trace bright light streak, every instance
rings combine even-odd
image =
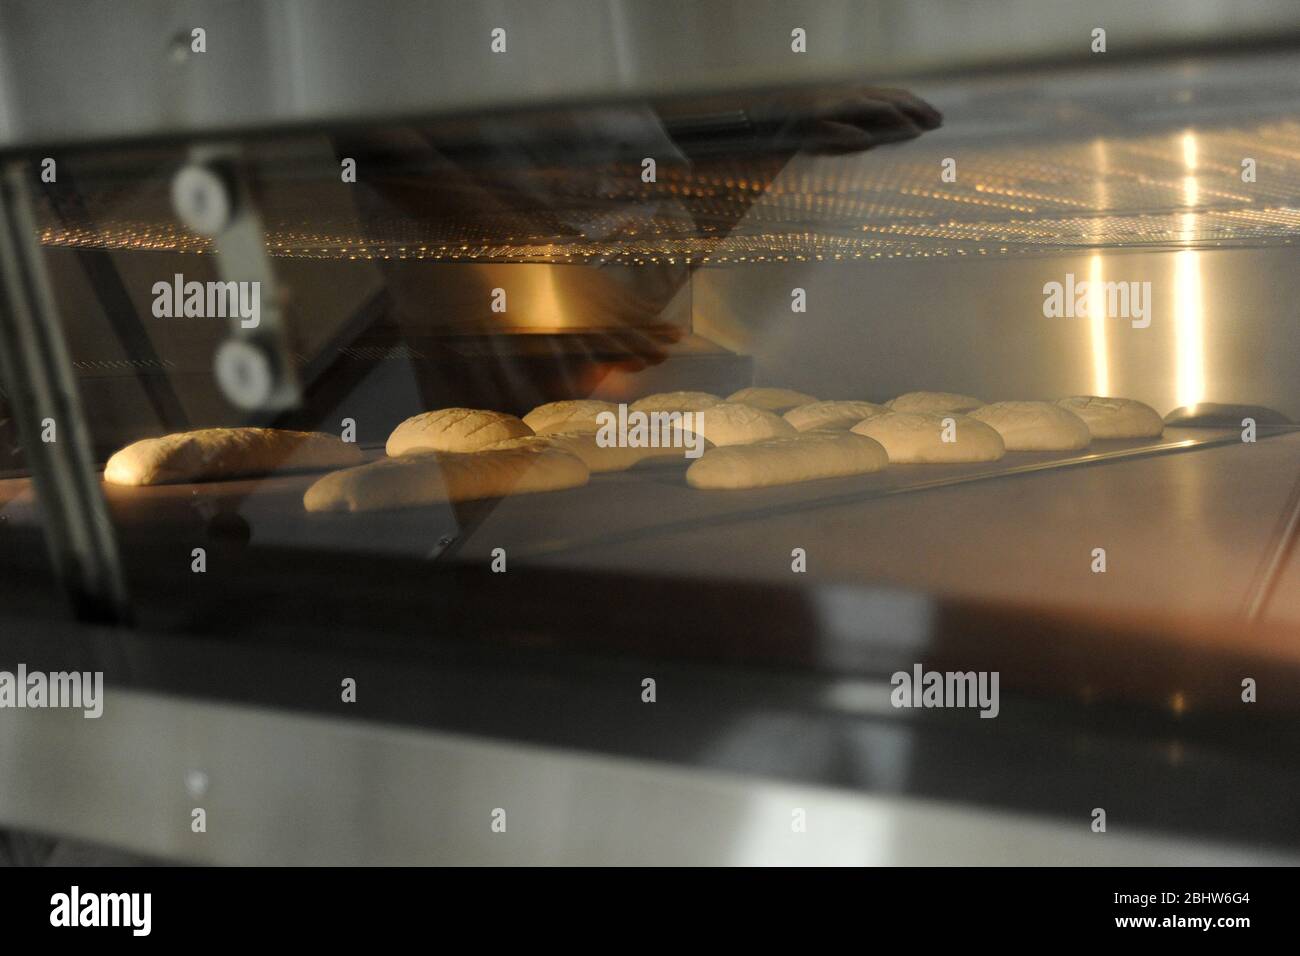
[[[1109,396],[1111,387],[1106,334],[1106,321],[1107,309],[1101,255],[1095,254],[1090,258],[1087,308],[1090,326],[1091,346],[1093,369],[1092,395]]]

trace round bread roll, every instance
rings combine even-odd
[[[727,402],[718,404],[695,413],[695,427],[688,430],[704,438],[715,446],[746,444],[767,439],[797,434],[796,429],[782,418],[769,411],[738,403]]]
[[[885,449],[873,439],[843,431],[813,431],[751,444],[712,449],[687,469],[686,480],[693,487],[704,489],[734,489],[763,487],[875,472],[883,469],[890,463]]]
[[[996,430],[968,416],[952,413],[909,413],[889,411],[860,422],[851,429],[852,433],[870,437],[885,447],[891,463],[950,463],[995,461],[1003,457],[1005,451],[1004,442]],[[953,441],[944,441],[946,435],[951,435]]]
[[[792,389],[765,387],[747,387],[739,390],[728,397],[726,401],[745,404],[780,414],[798,406],[818,402],[816,397]]]
[[[1056,404],[1083,418],[1093,439],[1126,439],[1155,437],[1162,434],[1164,424],[1158,413],[1148,405],[1132,399],[1091,396],[1077,396],[1059,400]]]
[[[823,429],[838,430],[847,430],[860,421],[890,411],[884,406],[864,401],[817,401],[791,409],[782,416],[797,430],[801,432]]]
[[[969,416],[992,426],[1001,436],[1008,451],[1062,451],[1084,449],[1090,444],[1091,437],[1087,424],[1076,414],[1054,403],[1043,401],[1006,401],[983,406],[971,412]]]
[[[935,413],[943,412],[952,413],[966,413],[985,404],[980,399],[957,393],[922,391],[915,391],[903,394],[885,403],[890,409],[900,412]]]
[[[607,412],[617,415],[618,406],[609,402],[594,400],[563,400],[544,404],[537,407],[524,416],[523,421],[537,435],[556,433],[593,433],[599,430],[600,424],[596,419],[599,414]]]
[[[529,435],[533,432],[523,421],[513,415],[492,411],[453,407],[422,413],[405,420],[390,434],[386,444],[387,454],[392,457],[415,452],[431,451],[468,452],[480,450],[505,439]]]
[[[720,396],[698,391],[673,391],[675,392],[655,393],[644,397],[632,403],[629,407],[631,411],[642,411],[646,412],[659,411],[695,411],[714,406],[722,402]]]
[[[647,459],[685,459],[685,448],[669,446],[649,447],[602,446],[597,443],[595,434],[588,432],[556,433],[509,439],[490,446],[489,450],[529,447],[547,447],[557,449],[576,456],[582,460],[592,474],[625,470]]]

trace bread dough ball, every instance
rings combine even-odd
[[[1164,424],[1158,413],[1148,405],[1135,400],[1120,398],[1089,396],[1077,396],[1059,400],[1057,404],[1082,418],[1088,426],[1092,439],[1127,439],[1156,437],[1162,434]]]
[[[598,444],[594,433],[577,432],[573,433],[558,433],[510,439],[491,446],[489,450],[536,446],[554,448],[578,456],[593,474],[625,470],[646,460],[685,459],[685,449],[680,447],[644,447],[602,446]]]
[[[356,445],[329,434],[254,427],[200,429],[138,441],[116,452],[105,465],[104,480],[110,484],[136,486],[216,480],[265,475],[275,471],[328,469],[357,464],[363,461],[363,455]]]
[[[695,411],[714,406],[722,402],[720,396],[698,391],[675,391],[648,395],[632,403],[628,408],[632,411],[643,411],[647,412],[658,411]]]
[[[968,416],[952,413],[907,413],[890,411],[867,419],[852,427],[852,433],[867,436],[877,441],[886,449],[891,463],[950,463],[995,461],[1003,457],[1006,448],[998,432],[989,426]],[[951,434],[953,441],[944,441],[945,434]]]
[[[983,406],[971,412],[969,416],[992,426],[1001,436],[1008,451],[1063,451],[1084,449],[1090,444],[1091,436],[1088,426],[1078,415],[1054,403],[1043,401],[1006,401]]]
[[[890,411],[885,406],[863,401],[818,401],[791,409],[782,416],[796,429],[801,432],[823,429],[836,430],[847,430],[862,420]]]
[[[394,509],[564,489],[584,485],[590,476],[587,466],[576,456],[556,448],[540,445],[473,452],[423,452],[388,458],[354,468],[335,471],[317,480],[304,494],[304,508],[311,512],[357,512]]]
[[[819,401],[816,397],[792,389],[765,387],[748,387],[735,392],[726,399],[729,402],[745,404],[780,414],[795,407]]]
[[[796,430],[782,418],[769,411],[738,403],[726,402],[709,407],[694,414],[694,426],[688,430],[717,446],[746,444],[767,439],[797,434]]]
[[[563,400],[544,404],[537,407],[524,416],[523,421],[537,435],[556,433],[594,433],[601,428],[596,416],[607,411],[617,417],[618,406],[612,403],[595,400]]]
[[[734,489],[762,487],[869,473],[881,470],[888,465],[889,459],[885,449],[872,439],[845,431],[814,431],[750,444],[716,448],[707,452],[687,469],[686,480],[691,486],[703,489]]]
[[[885,403],[891,410],[902,412],[933,413],[966,413],[985,404],[980,399],[957,393],[922,391],[916,391],[903,394]]]
[[[453,407],[422,413],[405,420],[391,433],[386,445],[387,455],[394,457],[415,452],[430,451],[467,452],[480,450],[505,439],[529,435],[533,432],[524,422],[515,416],[494,411]]]

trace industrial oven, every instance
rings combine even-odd
[[[0,709],[0,829],[33,860],[93,853],[217,863],[1270,862],[1300,855],[1300,270],[1300,11],[1286,1],[1056,4],[930,0],[711,3],[560,0],[549,3],[3,3],[0,25],[0,257],[0,672],[103,674],[102,714],[16,703]],[[349,511],[310,511],[303,497],[325,471],[290,460],[234,477],[126,486],[105,479],[105,463],[132,442],[201,429],[265,428],[342,435],[358,462],[381,463],[396,426],[428,410],[466,407],[521,417],[549,401],[590,400],[625,406],[653,393],[698,392],[724,398],[750,386],[792,389],[811,400],[882,403],[912,391],[960,392],[986,403],[1104,395],[1142,402],[1160,416],[1158,433],[956,463],[892,463],[877,471],[754,487],[696,488],[683,458],[594,474],[580,487]],[[993,702],[944,708],[899,687],[928,673],[992,675]]]

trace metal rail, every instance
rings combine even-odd
[[[29,186],[38,174],[24,160],[9,161],[0,172],[0,333],[0,374],[5,382],[42,511],[42,524],[56,574],[81,618],[121,623],[129,618],[129,603],[116,540],[99,482],[89,436],[48,275],[39,245]]]

